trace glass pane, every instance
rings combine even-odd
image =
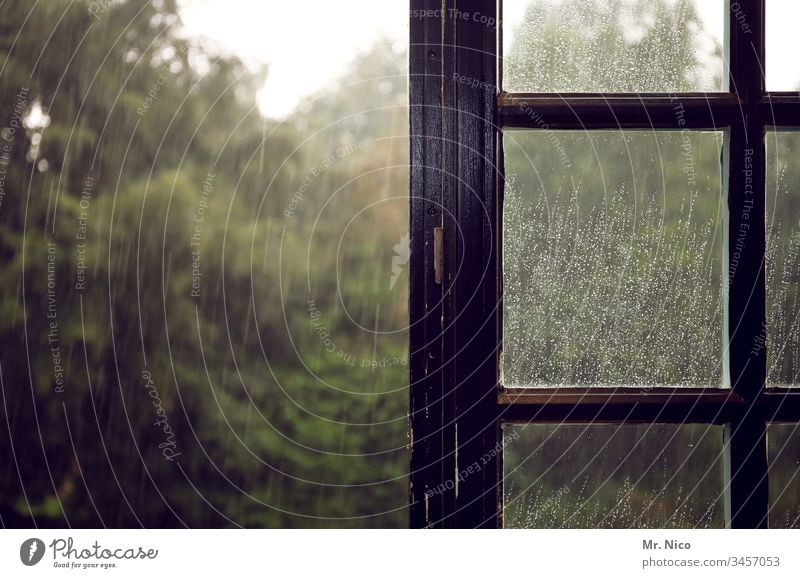
[[[768,428],[769,485],[770,501],[769,524],[771,528],[800,528],[800,429],[798,424],[770,424]]]
[[[723,439],[721,427],[704,425],[537,425],[505,427],[504,523],[506,527],[519,528],[713,528],[724,526],[723,471]]]
[[[800,52],[800,37],[797,33],[797,24],[800,20],[800,4],[795,0],[766,0],[766,88],[770,91],[800,91],[800,69],[797,65],[797,56]]]
[[[800,293],[800,161],[800,132],[770,132],[767,137],[767,259],[766,263],[767,287],[767,342],[768,386],[793,386],[798,384],[800,368]],[[763,347],[763,338],[758,338],[753,349]]]
[[[727,75],[723,57],[724,28],[727,12],[724,0],[626,0],[611,2],[604,0],[504,0],[503,5],[504,37],[504,90],[512,92],[636,92],[727,91]]]
[[[723,218],[726,209],[720,179],[721,132],[585,132],[511,131],[505,134],[506,186],[503,211],[504,291],[504,379],[506,386],[723,386],[722,294]]]

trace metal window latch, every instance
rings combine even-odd
[[[433,231],[434,233],[434,276],[436,284],[442,284],[443,268],[443,227],[435,227]]]

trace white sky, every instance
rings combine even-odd
[[[267,116],[278,118],[290,113],[300,99],[322,87],[338,75],[355,56],[383,37],[407,43],[409,13],[408,0],[185,0],[181,3],[183,20],[189,33],[207,35],[224,48],[248,60],[269,64],[268,82],[259,96],[259,108]]]
[[[798,23],[800,23],[800,2],[796,0],[767,0],[766,7],[766,30],[767,74],[766,81],[768,90],[785,91],[797,90],[800,83],[800,36],[797,32]]]
[[[382,37],[406,43],[408,38],[409,0],[182,0],[182,15],[189,34],[208,36],[223,48],[249,61],[269,64],[269,78],[259,97],[260,108],[267,116],[278,118],[289,114],[301,98],[321,88],[338,75],[355,55]],[[800,35],[796,31],[800,16],[800,0],[767,0],[767,85],[770,90],[794,90],[800,82]],[[707,31],[721,42],[724,34],[723,21],[725,0],[694,0]],[[522,19],[528,0],[504,0],[505,28],[511,31]],[[504,41],[509,42],[511,35],[507,33]]]

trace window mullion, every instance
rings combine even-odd
[[[411,296],[411,523],[412,527],[495,527],[499,526],[501,489],[497,473],[502,457],[496,447],[501,431],[496,409],[498,333],[497,328],[497,180],[496,69],[496,6],[479,0],[444,1],[411,0],[411,231],[412,261]],[[434,229],[441,230],[441,276],[434,275]],[[464,76],[478,80],[475,86],[455,80]]]
[[[764,348],[752,347],[765,326],[765,285],[764,264],[765,242],[765,153],[763,120],[759,115],[759,103],[764,93],[764,0],[743,0],[736,4],[737,10],[730,9],[728,25],[730,43],[729,54],[731,91],[739,98],[739,112],[731,123],[726,162],[729,216],[727,249],[728,257],[726,314],[728,339],[727,352],[731,388],[745,400],[745,408],[740,418],[732,421],[726,429],[726,504],[728,525],[735,528],[758,528],[767,526],[768,498],[766,427],[757,403],[763,392],[766,373],[766,358]]]

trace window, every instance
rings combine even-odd
[[[793,527],[799,522],[793,493],[799,466],[790,457],[800,413],[797,367],[798,141],[791,129],[800,125],[800,94],[767,91],[762,63],[766,62],[768,88],[794,86],[797,66],[780,54],[780,39],[767,37],[787,5],[776,1],[710,2],[639,0],[610,4],[588,0],[510,0],[500,3],[411,1],[410,88],[411,144],[411,523],[418,527]]]

